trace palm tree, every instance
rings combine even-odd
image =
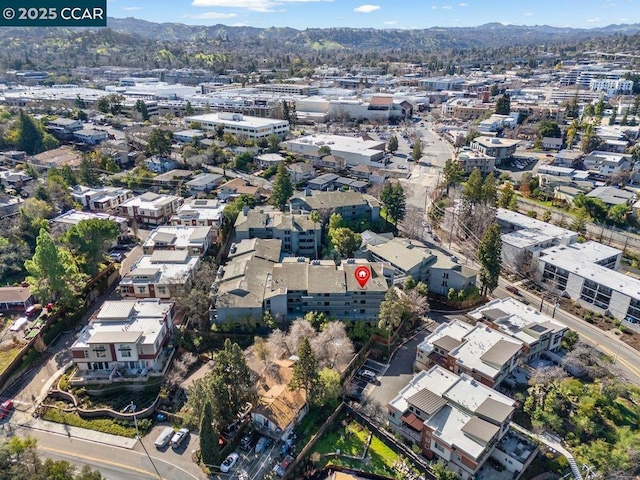
[[[314,226],[314,238],[315,256],[316,260],[318,257],[318,244],[316,230],[316,226],[319,222],[320,224],[321,218],[320,213],[316,210],[312,211],[311,210],[309,217],[312,222],[313,220]]]

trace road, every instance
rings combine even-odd
[[[75,438],[68,438],[63,436],[35,430],[16,428],[14,432],[23,435],[30,435],[36,438],[38,442],[38,450],[42,456],[58,460],[66,460],[81,467],[86,464],[100,471],[107,480],[124,480],[131,479],[138,480],[159,479],[156,469],[164,480],[199,480],[207,478],[191,460],[191,450],[195,448],[197,439],[191,438],[190,443],[177,452],[170,450],[163,452],[158,451],[152,446],[153,440],[144,442],[152,444],[147,446],[151,461],[139,444],[132,450],[97,444]],[[184,457],[177,461],[177,457]]]

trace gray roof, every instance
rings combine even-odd
[[[173,242],[176,238],[177,237],[175,233],[167,232],[157,232],[152,238],[153,242],[158,243],[163,243],[168,244]]]
[[[492,321],[495,321],[499,319],[504,317],[509,316],[509,314],[499,309],[495,308],[492,308],[481,311],[482,315]]]
[[[589,197],[598,198],[607,204],[613,205],[624,204],[634,199],[635,195],[631,192],[613,187],[605,186],[603,187],[598,187],[594,189],[585,196]]]
[[[314,192],[314,194],[310,196],[300,197],[299,201],[301,201],[307,204],[311,210],[333,209],[343,207],[355,206],[368,204],[367,198],[363,194],[352,191],[345,192]],[[315,180],[321,177],[317,177]]]
[[[445,334],[444,336],[436,340],[433,344],[443,349],[448,352],[452,350],[462,344],[463,342],[456,339]]]
[[[499,427],[479,418],[474,416],[461,428],[462,432],[485,443],[489,443],[494,436],[499,432]]]
[[[501,366],[508,362],[520,349],[521,345],[501,339],[484,353],[480,358],[483,361],[492,365]]]
[[[417,408],[428,416],[430,416],[438,412],[447,402],[445,399],[433,392],[427,389],[424,389],[407,398],[407,402]]]
[[[501,424],[506,420],[513,411],[514,407],[490,398],[486,398],[484,402],[476,409],[475,413],[479,415],[495,421]]]
[[[96,315],[96,319],[100,320],[109,319],[116,319],[120,320],[129,318],[133,311],[137,300],[122,300],[120,301],[105,301],[103,305]]]
[[[151,256],[151,263],[187,263],[189,259],[189,252],[185,250],[155,250]]]

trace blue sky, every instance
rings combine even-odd
[[[561,27],[591,28],[623,23],[640,23],[640,0],[467,0],[457,1],[433,0],[107,0],[108,15],[114,17],[134,17],[156,22],[176,22],[188,24],[211,25],[221,23],[227,25],[245,25],[259,27],[291,27],[299,29],[320,27],[423,28],[434,27],[475,26],[491,22],[497,22],[521,25],[551,25]]]

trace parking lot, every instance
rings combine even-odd
[[[369,359],[367,359],[364,365],[359,369],[345,388],[347,399],[360,402],[368,396],[368,395],[380,381],[379,377],[385,374],[388,367],[388,365]]]
[[[270,446],[265,451],[258,453],[255,452],[255,442],[249,451],[244,451],[240,449],[235,451],[239,456],[239,460],[229,473],[217,473],[213,478],[226,479],[230,479],[249,480],[261,478],[265,475],[268,470],[274,468],[280,460],[280,455],[282,444],[278,442],[272,442]]]

